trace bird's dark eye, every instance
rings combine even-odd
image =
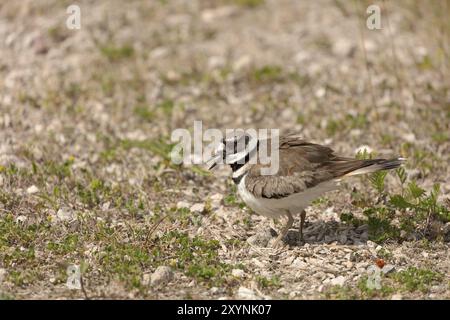
[[[242,146],[243,145],[239,144],[239,140],[237,137],[234,141],[234,152],[235,154],[243,150],[239,150],[238,148],[242,148]]]
[[[249,144],[250,140],[250,136],[246,135],[245,136],[245,146],[247,146]]]

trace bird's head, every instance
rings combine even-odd
[[[256,137],[254,137],[247,133],[240,133],[238,134],[234,134],[230,137],[222,139],[220,143],[214,152],[212,157],[206,162],[209,163],[209,170],[213,169],[216,165],[221,164],[227,164],[232,167],[241,166],[248,162],[249,158],[257,149],[258,145],[258,141]]]

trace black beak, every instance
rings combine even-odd
[[[221,154],[217,154],[215,155],[206,162],[207,163],[211,163],[208,169],[208,170],[212,170],[218,163],[218,162],[221,158]]]
[[[216,162],[212,163],[212,164],[208,169],[208,170],[212,170],[215,166],[216,168],[217,163]]]

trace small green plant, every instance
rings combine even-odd
[[[80,247],[79,244],[79,239],[78,235],[74,234],[72,235],[67,235],[63,240],[59,242],[49,241],[47,245],[47,249],[58,254],[68,254],[76,251]]]
[[[253,8],[261,5],[264,4],[265,0],[232,0],[235,4],[246,7]]]
[[[355,158],[361,160],[365,160],[372,159],[373,157],[373,153],[368,151],[368,149],[364,148],[363,147],[360,151],[359,149],[355,156]]]
[[[141,120],[150,122],[150,121],[154,120],[155,116],[155,114],[148,106],[144,105],[138,105],[133,110],[135,115],[141,119]]]
[[[95,178],[91,178],[87,185],[81,181],[77,181],[76,188],[77,194],[82,202],[90,207],[94,207],[100,203],[102,199],[108,197],[111,193],[111,188],[105,184],[102,180]]]
[[[414,181],[407,183],[408,177],[404,168],[400,167],[395,172],[401,186],[401,194],[386,192],[385,181],[388,171],[382,171],[376,172],[370,175],[369,180],[372,186],[378,192],[378,202],[374,204],[367,201],[361,203],[367,203],[363,212],[367,218],[369,229],[369,238],[376,242],[383,242],[389,239],[400,239],[403,230],[406,234],[419,233],[423,236],[429,236],[428,228],[431,221],[437,220],[443,223],[450,221],[450,212],[448,208],[437,201],[440,190],[440,186],[436,183],[431,191],[427,192]],[[362,159],[369,159],[373,156],[365,150],[357,154],[357,158]],[[398,223],[392,223],[397,219]]]
[[[222,262],[218,258],[219,241],[215,240],[205,240],[197,236],[191,238],[188,234],[175,231],[171,231],[163,236],[158,242],[162,246],[170,246],[170,248],[176,258],[173,262],[173,266],[184,271],[187,276],[192,277],[200,281],[205,281],[212,285],[217,285],[222,284],[225,280],[225,275],[232,269],[230,265]]]
[[[440,184],[435,184],[430,192],[428,193],[414,182],[410,182],[406,189],[405,195],[391,195],[389,203],[395,210],[399,210],[403,212],[409,211],[413,213],[411,217],[409,217],[401,220],[404,227],[414,228],[421,225],[423,234],[426,234],[428,225],[431,220],[438,220],[442,222],[450,222],[450,211],[443,205],[439,204],[437,200],[440,192]]]
[[[161,109],[166,116],[171,116],[175,107],[175,104],[173,100],[167,99],[157,105],[157,109]]]
[[[356,227],[357,227],[366,223],[368,223],[367,222],[354,216],[352,213],[348,212],[348,213],[345,212],[340,215],[340,220],[345,223],[350,224]]]
[[[277,66],[268,65],[254,71],[253,76],[254,79],[259,82],[268,82],[277,80],[281,77],[282,73],[282,71],[281,67]]]
[[[419,291],[426,292],[430,286],[441,281],[443,279],[443,275],[439,273],[435,272],[431,270],[421,269],[413,267],[409,267],[408,269],[393,274],[391,277],[402,285],[404,290],[411,291]]]
[[[368,277],[367,276],[363,276],[358,282],[357,286],[360,291],[363,298],[370,299],[377,297],[384,297],[388,296],[394,292],[395,290],[394,288],[384,283],[383,279],[386,279],[383,277],[382,279],[383,283],[379,289],[371,288],[367,285],[368,281]]]
[[[133,148],[144,149],[149,151],[161,157],[166,161],[170,161],[170,152],[173,146],[173,145],[166,142],[162,139],[154,140],[134,140],[126,139],[121,141],[121,146],[126,150]]]
[[[58,177],[61,180],[67,177],[70,177],[72,173],[72,169],[71,168],[73,164],[75,159],[71,156],[70,158],[62,163],[55,162],[53,161],[49,161],[45,163],[44,164],[41,169],[42,169],[44,174]],[[37,172],[40,169],[36,166],[37,167],[32,170]]]
[[[360,296],[356,290],[349,286],[342,286],[336,285],[326,289],[324,292],[324,295],[326,299],[348,300],[355,300],[360,298]]]
[[[380,243],[390,239],[399,239],[401,233],[400,229],[396,226],[391,223],[395,215],[395,211],[392,211],[385,207],[371,207],[364,210],[363,213],[367,218],[368,229],[369,239],[377,243]]]
[[[110,60],[112,61],[116,61],[127,58],[133,56],[134,52],[134,48],[128,45],[120,46],[107,45],[100,48],[100,52]]]
[[[267,288],[271,287],[274,288],[279,288],[281,285],[280,278],[277,276],[273,276],[269,278],[259,275],[256,276],[256,281],[261,288]]]
[[[230,206],[240,206],[238,207],[242,209],[246,206],[245,205],[242,201],[241,203],[239,196],[237,194],[237,190],[235,185],[233,184],[231,187],[231,192],[224,197],[224,204]]]
[[[224,197],[224,201],[225,205],[233,205],[237,204],[237,202],[236,195],[231,193],[229,194]]]

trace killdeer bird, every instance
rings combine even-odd
[[[328,147],[308,142],[295,135],[280,136],[277,150],[278,154],[278,171],[271,175],[263,175],[261,169],[268,166],[268,164],[261,164],[260,160],[252,161],[262,146],[261,140],[252,141],[252,137],[246,134],[238,134],[221,141],[212,158],[208,161],[210,170],[218,164],[228,164],[232,170],[232,178],[243,201],[256,213],[276,220],[283,216],[287,217],[287,221],[273,245],[277,247],[293,225],[295,215],[300,214],[300,237],[303,242],[303,228],[305,221],[305,208],[314,200],[326,192],[334,190],[338,188],[340,180],[346,177],[397,168],[403,163],[404,158],[360,160],[336,155],[333,150]],[[270,139],[264,142],[264,146],[271,146]],[[269,147],[269,155],[273,154]]]

